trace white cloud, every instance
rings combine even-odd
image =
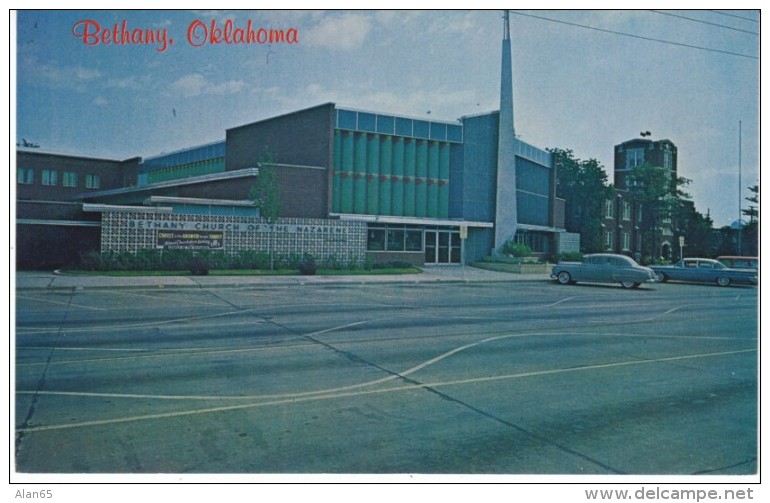
[[[25,76],[32,81],[45,83],[48,86],[56,88],[73,89],[79,91],[86,91],[86,84],[96,80],[103,76],[102,72],[96,69],[86,67],[81,65],[67,66],[59,65],[55,63],[40,63],[36,57],[32,56],[26,58],[20,63]]]
[[[206,83],[205,78],[199,74],[190,74],[182,77],[171,84],[170,87],[173,92],[176,92],[188,97],[192,96],[196,96],[202,93]]]
[[[141,90],[145,90],[149,84],[149,79],[146,77],[129,76],[124,78],[109,78],[106,83],[107,87],[114,89],[125,89],[138,91]]]
[[[362,47],[371,29],[371,20],[366,14],[349,12],[343,14],[322,18],[319,24],[304,31],[300,35],[301,42],[305,43],[310,46],[332,49],[352,50]]]
[[[210,84],[205,90],[210,94],[220,95],[236,93],[240,91],[245,88],[245,82],[241,80],[230,80],[216,85]]]
[[[91,103],[97,106],[105,106],[109,104],[109,101],[105,98],[101,96],[97,96]]]
[[[222,95],[235,93],[244,89],[246,85],[244,81],[240,80],[231,80],[220,83],[213,83],[207,80],[203,75],[197,73],[185,75],[174,82],[169,86],[172,92],[181,94],[185,97],[190,97],[202,95]]]

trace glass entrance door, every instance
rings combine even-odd
[[[425,248],[425,264],[433,264],[437,262],[437,250],[438,232],[434,230],[426,230],[424,238]]]
[[[459,231],[451,230],[425,230],[425,264],[449,264],[453,263],[457,264],[461,263],[461,258],[462,252]]]

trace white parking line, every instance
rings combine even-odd
[[[635,320],[623,321],[623,322],[604,320],[590,320],[587,322],[596,325],[607,324],[616,324],[620,323],[627,324],[637,324],[641,323],[648,322],[661,318],[667,315],[688,307],[692,306],[694,304],[684,304],[667,310],[661,313],[656,314],[649,317]]]
[[[142,328],[172,324],[177,323],[184,324],[199,320],[242,314],[246,314],[262,308],[252,308],[208,315],[203,315],[195,317],[186,317],[150,322],[125,324],[121,325],[108,325],[78,328],[68,328],[66,333],[77,333],[100,332],[100,333],[123,330],[129,328]],[[26,334],[34,334],[51,332],[51,328],[17,327],[17,333]],[[255,318],[254,323],[259,323],[264,322]]]
[[[357,396],[408,391],[416,389],[473,384],[495,381],[518,379],[548,375],[590,371],[627,366],[734,355],[756,352],[757,348],[740,350],[675,356],[641,360],[636,359],[617,362],[543,370],[496,376],[489,376],[438,382],[413,384],[375,390],[349,391],[351,387],[315,392],[305,395],[291,394],[260,397],[243,397],[239,399],[268,399],[268,401],[252,403],[125,417],[65,424],[56,424],[16,429],[20,433],[26,433],[109,425],[156,419],[165,419],[177,417],[198,415],[302,402],[336,399]],[[156,395],[100,394],[90,393],[42,391],[17,391],[17,394],[59,395],[146,399],[160,397]],[[428,362],[434,362],[474,345],[460,347]],[[238,397],[205,397],[186,397],[199,400],[224,399],[232,400]],[[392,379],[384,378],[367,384],[381,383]],[[412,372],[430,363],[426,363],[412,368]],[[180,399],[178,396],[166,399]]]
[[[108,351],[143,352],[154,351],[154,354],[142,354],[129,356],[96,358],[89,358],[65,360],[58,360],[35,362],[23,362],[16,365],[18,367],[26,367],[38,365],[51,365],[74,364],[101,362],[111,363],[119,361],[148,359],[155,358],[172,357],[205,356],[219,354],[231,354],[257,352],[280,349],[311,347],[320,347],[319,345],[311,343],[262,347],[256,348],[211,349],[199,348],[188,348],[175,350],[171,349],[152,350],[146,349],[121,349],[103,350]],[[57,348],[55,350],[60,351],[65,349],[80,350],[88,350],[83,348]]]
[[[68,307],[77,307],[90,310],[104,311],[108,310],[105,308],[100,308],[91,306],[87,306],[75,303],[55,301],[46,299],[42,299],[20,295],[17,295],[17,298],[39,302],[43,303],[47,303],[67,306]]]

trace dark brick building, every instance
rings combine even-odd
[[[122,161],[62,155],[20,149],[16,155],[17,166],[16,203],[16,248],[17,266],[23,268],[39,267],[48,268],[69,264],[77,260],[81,252],[99,249],[99,216],[83,212],[81,201],[86,194],[136,185],[139,157]]]
[[[605,201],[602,224],[605,249],[612,252],[626,254],[637,259],[648,258],[656,259],[660,258],[671,259],[674,253],[678,251],[673,223],[670,215],[659,220],[655,229],[646,230],[645,219],[650,219],[644,208],[634,201],[631,193],[629,176],[636,169],[644,165],[653,166],[664,171],[673,178],[677,176],[677,147],[669,140],[653,140],[641,138],[627,141],[614,147],[614,184],[617,190],[616,199]]]

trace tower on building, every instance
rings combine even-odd
[[[509,14],[506,9],[503,16],[504,24],[502,47],[500,101],[498,140],[496,208],[495,231],[495,252],[499,253],[505,242],[514,238],[517,228],[517,199],[516,184],[515,133],[513,111],[512,66]]]

